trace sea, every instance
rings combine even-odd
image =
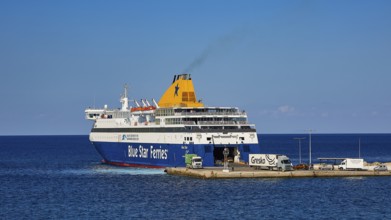
[[[100,157],[86,136],[0,136],[0,219],[391,219],[391,177],[301,178],[290,178],[227,179],[209,180],[167,175],[162,169],[123,168],[102,164]],[[310,154],[309,142],[311,138],[311,161],[316,163],[320,157],[360,157],[369,162],[391,162],[391,134],[311,134],[264,134],[258,135],[262,152],[284,154],[290,157],[293,163],[308,163]],[[300,146],[297,138],[303,138]]]

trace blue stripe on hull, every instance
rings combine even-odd
[[[185,154],[196,154],[202,157],[204,166],[214,166],[214,157],[213,153],[215,148],[224,148],[226,145],[195,145],[191,144],[187,145],[179,144],[163,144],[141,143],[127,143],[105,142],[92,142],[95,147],[104,160],[108,162],[150,166],[173,167],[185,167]],[[248,154],[260,153],[260,148],[258,144],[240,144],[238,145],[227,145],[229,147],[238,147],[241,156],[241,160],[248,162]]]

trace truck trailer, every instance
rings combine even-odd
[[[257,167],[255,168],[274,170],[285,171],[289,171],[294,169],[290,160],[286,155],[274,154],[249,154],[249,165],[252,167]]]
[[[340,165],[338,167],[339,170],[363,170],[364,168],[364,160],[362,159],[358,159],[346,158],[346,159],[342,161]]]

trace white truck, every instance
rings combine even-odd
[[[362,159],[358,159],[346,158],[346,159],[342,161],[340,165],[338,167],[339,170],[363,170],[364,168],[364,160]]]
[[[256,168],[273,170],[288,171],[293,170],[293,168],[292,164],[290,160],[286,155],[274,154],[249,154],[249,165]]]
[[[186,167],[188,168],[197,169],[201,169],[203,168],[202,159],[201,157],[196,155],[197,154],[187,154],[185,155],[185,159]]]

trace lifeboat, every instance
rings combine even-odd
[[[142,111],[143,108],[141,107],[133,107],[135,108],[131,108],[131,112]]]
[[[157,108],[153,106],[149,106],[147,107],[137,107],[131,108],[131,112],[142,111],[154,110]]]

